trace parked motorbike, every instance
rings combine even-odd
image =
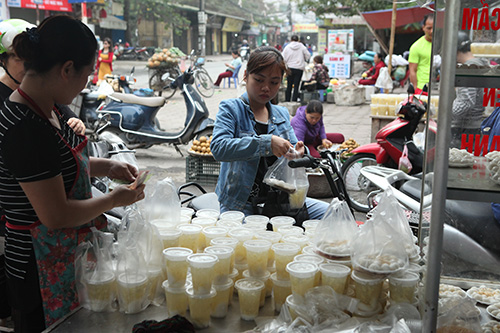
[[[380,165],[397,169],[399,161],[403,153],[404,148],[407,147],[408,151],[408,156],[412,166],[411,174],[416,174],[422,171],[424,152],[422,147],[417,147],[413,140],[413,136],[419,125],[419,124],[427,109],[427,103],[420,100],[422,94],[415,96],[414,86],[410,84],[408,91],[408,97],[400,106],[398,113],[399,117],[382,128],[376,135],[376,142],[361,146],[353,150],[354,155],[349,158],[343,165],[342,172],[346,185],[352,207],[361,212],[368,212],[367,195],[374,190],[374,185],[360,173],[362,167],[370,165]],[[435,142],[435,135],[437,131],[437,124],[431,119],[429,125],[429,142]],[[431,158],[434,150],[430,149]],[[423,91],[428,90],[425,86]]]
[[[148,148],[155,144],[160,144],[164,143],[173,144],[177,151],[182,155],[177,146],[181,144],[186,144],[196,137],[211,136],[214,121],[209,118],[209,112],[202,98],[193,87],[193,75],[190,68],[171,83],[171,86],[180,89],[183,95],[187,110],[183,129],[175,133],[166,132],[162,130],[156,116],[159,110],[165,103],[165,97],[141,97],[131,94],[113,93],[107,97],[111,102],[101,106],[95,111],[99,114],[109,114],[109,124],[101,131],[109,131],[119,136],[129,148]]]
[[[449,265],[445,259],[443,262],[443,268],[446,273],[472,274],[476,271],[500,274],[500,244],[498,240],[500,236],[500,225],[495,219],[490,203],[455,200],[446,200],[443,242],[443,250],[449,258],[458,258],[468,263],[465,267],[459,267],[460,261]],[[422,197],[422,179],[407,174],[402,171],[379,166],[368,166],[361,169],[362,175],[376,188],[368,196],[370,208],[377,205],[379,193],[391,189],[396,199],[408,213],[410,226],[414,231],[418,229],[418,218],[420,213],[421,200],[424,211],[429,211],[432,199],[432,174],[427,174],[424,189],[424,193]],[[429,228],[429,222],[424,218],[422,229]],[[475,278],[471,274],[469,278]]]

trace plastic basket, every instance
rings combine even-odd
[[[220,170],[220,162],[216,161],[211,157],[200,157],[188,155],[186,159],[186,182],[196,182],[202,185],[209,186],[215,186],[217,183],[218,177]]]

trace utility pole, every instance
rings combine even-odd
[[[198,41],[199,47],[201,54],[201,56],[206,56],[206,25],[207,19],[205,11],[205,0],[200,0],[199,4],[198,21],[198,29],[199,27],[198,36],[199,34]]]
[[[291,40],[291,37],[293,33],[292,13],[292,9],[291,0],[289,0],[288,3],[287,12],[288,10],[288,17],[289,25],[288,40]]]

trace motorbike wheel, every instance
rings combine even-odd
[[[169,87],[165,88],[165,86],[168,84],[160,78],[164,75],[164,71],[155,71],[151,77],[149,79],[149,88],[155,91],[159,91],[159,96],[163,96],[166,100],[170,98],[175,94],[176,90]],[[172,76],[175,78],[179,75],[175,72],[175,74],[174,75],[174,71],[170,71]]]
[[[212,80],[206,70],[202,68],[194,72],[194,83],[196,88],[201,95],[208,98],[214,95],[214,85]]]
[[[359,153],[350,157],[342,166],[342,174],[351,205],[351,207],[360,212],[368,212],[370,209],[367,199],[368,194],[373,191],[379,189],[360,173],[361,168],[367,166],[378,165],[374,155],[366,153]]]

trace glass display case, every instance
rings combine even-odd
[[[500,96],[495,89],[500,88],[500,29],[500,4],[469,0],[465,1],[449,0],[436,2],[434,15],[433,56],[429,96],[439,95],[439,113],[437,119],[437,136],[435,142],[428,140],[424,181],[432,186],[432,202],[429,216],[430,224],[426,224],[424,213],[420,215],[420,238],[427,267],[424,302],[424,332],[435,331],[440,313],[438,308],[439,284],[451,284],[459,287],[473,296],[474,287],[485,286],[491,290],[500,288],[500,222],[496,220],[492,208],[494,203],[500,203],[500,159],[496,159],[495,147],[489,146],[489,137],[481,133],[481,123],[498,104]],[[481,304],[480,309],[484,312],[489,302],[500,303],[500,298],[486,302],[474,297]],[[481,321],[494,319],[485,315]],[[421,211],[425,211],[426,207],[421,206]]]

